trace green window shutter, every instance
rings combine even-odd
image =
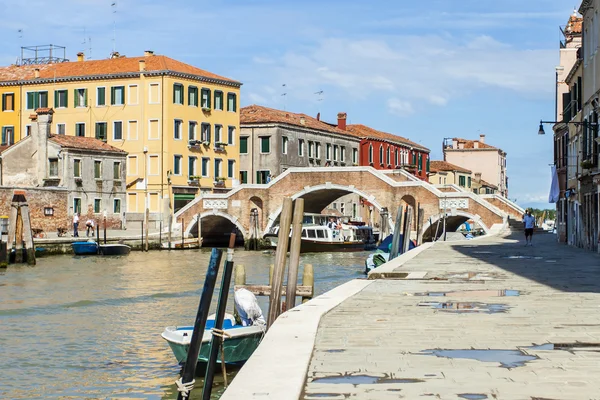
[[[176,104],[176,94],[178,86],[179,85],[175,84],[173,86],[173,104]]]
[[[84,99],[85,103],[84,106],[87,107],[88,105],[88,90],[86,89],[84,89]]]
[[[115,87],[111,87],[111,105],[114,105],[115,103]]]
[[[104,105],[106,104],[105,93],[105,88],[98,88],[97,91],[98,98],[97,100],[97,104],[100,105]]]
[[[27,95],[27,109],[33,109],[34,105],[35,92],[28,92]]]
[[[6,108],[6,94],[3,94],[2,97],[2,110],[3,112]]]
[[[126,100],[125,96],[126,98],[125,87],[123,86],[121,87],[122,99],[122,103],[120,104],[124,105],[126,104]]]
[[[74,89],[74,107],[78,107],[80,106],[79,101],[79,97],[77,91],[77,89]]]
[[[38,107],[39,109],[39,92],[34,92],[33,105],[34,106],[33,108],[35,111]]]
[[[257,171],[256,174],[256,183],[260,183],[258,184],[262,183],[260,177],[261,177],[260,172]]]
[[[207,104],[210,109],[211,103],[211,91],[209,90],[207,90]]]
[[[54,92],[54,108],[57,108],[58,106],[58,92],[56,89]]]
[[[428,156],[426,163],[426,170],[429,174],[430,170],[430,159]]]
[[[248,138],[244,137],[242,138],[240,138],[240,153],[243,154],[247,154],[248,152]]]

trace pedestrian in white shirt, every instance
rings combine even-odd
[[[523,220],[525,228],[526,246],[532,246],[532,237],[535,226],[535,217],[531,215],[531,211],[529,208],[523,218]]]
[[[95,229],[94,222],[92,219],[88,219],[86,222],[86,228],[87,228],[86,232],[86,236],[89,237],[91,231],[92,237],[93,237],[95,233]]]
[[[79,213],[75,212],[73,218],[73,236],[75,237],[79,237],[78,233],[79,217]]]

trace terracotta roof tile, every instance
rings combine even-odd
[[[482,187],[483,186],[489,187],[494,189],[498,189],[498,187],[497,186],[490,183],[484,180],[480,180],[479,183]]]
[[[568,33],[576,33],[581,34],[582,30],[583,18],[575,15],[571,15],[567,24],[565,28],[565,32]]]
[[[133,73],[139,73],[139,60],[145,60],[145,72],[168,71],[224,81],[237,85],[242,85],[235,80],[229,79],[162,55],[155,55],[151,56],[129,57],[120,57],[110,59],[79,61],[49,64],[0,67],[0,82],[5,82],[21,80],[35,80],[35,69],[39,69],[39,79],[46,79],[93,76]]]
[[[385,140],[396,143],[406,145],[429,152],[431,150],[406,138],[393,134],[380,131],[374,129],[361,124],[352,124],[347,126],[347,132],[353,135],[363,138],[380,139]]]
[[[436,173],[434,172],[447,171],[453,171],[465,173],[471,173],[471,171],[465,168],[449,163],[445,161],[436,161],[432,160],[431,162],[430,160],[430,171]]]
[[[459,143],[464,143],[464,149],[475,149],[475,143],[478,143],[478,149],[494,149],[498,150],[497,148],[488,144],[482,142],[478,140],[470,140],[459,138],[454,138],[453,140],[458,142]]]
[[[83,137],[54,134],[50,136],[49,140],[65,148],[80,150],[87,150],[105,152],[113,152],[126,154],[126,152],[97,139],[89,137]]]
[[[240,109],[240,124],[273,123],[278,123],[292,125],[312,129],[348,136],[348,133],[322,121],[316,119],[305,114],[289,112],[256,105],[250,105]]]

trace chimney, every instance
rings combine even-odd
[[[487,135],[483,134],[480,134],[479,142],[484,143],[485,143],[485,136]]]
[[[478,141],[474,141],[473,145],[474,149],[478,149],[479,147],[479,143]]]
[[[481,177],[482,173],[478,172],[474,174],[476,182],[477,181],[481,181]]]
[[[112,51],[110,58],[113,59],[119,58],[120,56],[119,52],[114,51],[113,53]]]
[[[301,125],[305,125],[305,120],[304,116],[301,116],[300,119],[300,123]]]
[[[337,114],[338,122],[337,127],[342,130],[346,130],[346,124],[347,114],[343,112],[341,112]]]
[[[139,59],[139,71],[142,72],[146,70],[146,65],[145,60],[141,59],[140,61]]]
[[[466,143],[462,142],[458,142],[458,149],[464,149],[464,144]]]
[[[154,56],[154,51],[150,50],[145,50],[144,55],[146,57]]]
[[[35,78],[39,78],[40,76],[40,70],[39,68],[35,68],[34,71],[34,76]]]
[[[316,117],[317,121],[320,121],[320,112],[319,112]]]
[[[80,62],[84,61],[84,54],[83,52],[79,52],[78,54],[77,52],[77,61]]]
[[[52,108],[38,108],[35,113],[30,117],[32,120],[31,138],[34,144],[37,156],[37,180],[40,185],[48,176],[47,166],[48,162],[48,140],[54,112]]]

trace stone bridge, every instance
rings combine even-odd
[[[402,170],[387,171],[377,170],[371,167],[324,167],[320,168],[290,168],[268,184],[253,184],[241,185],[224,194],[205,194],[198,197],[176,213],[174,222],[182,224],[185,235],[197,237],[199,218],[202,237],[227,235],[236,228],[245,239],[249,238],[251,209],[257,208],[258,214],[260,237],[277,221],[282,209],[282,202],[285,197],[305,199],[305,212],[319,213],[328,205],[340,197],[352,193],[359,195],[364,201],[362,207],[372,207],[374,212],[389,209],[389,226],[393,228],[398,206],[402,204],[421,207],[424,211],[423,235],[426,240],[431,238],[443,217],[444,209],[448,210],[446,219],[447,231],[455,231],[464,222],[470,220],[476,222],[487,232],[504,224],[509,215],[522,215],[521,208],[505,199],[499,200],[492,196],[487,199],[453,185],[445,186],[435,186],[420,180]]]

